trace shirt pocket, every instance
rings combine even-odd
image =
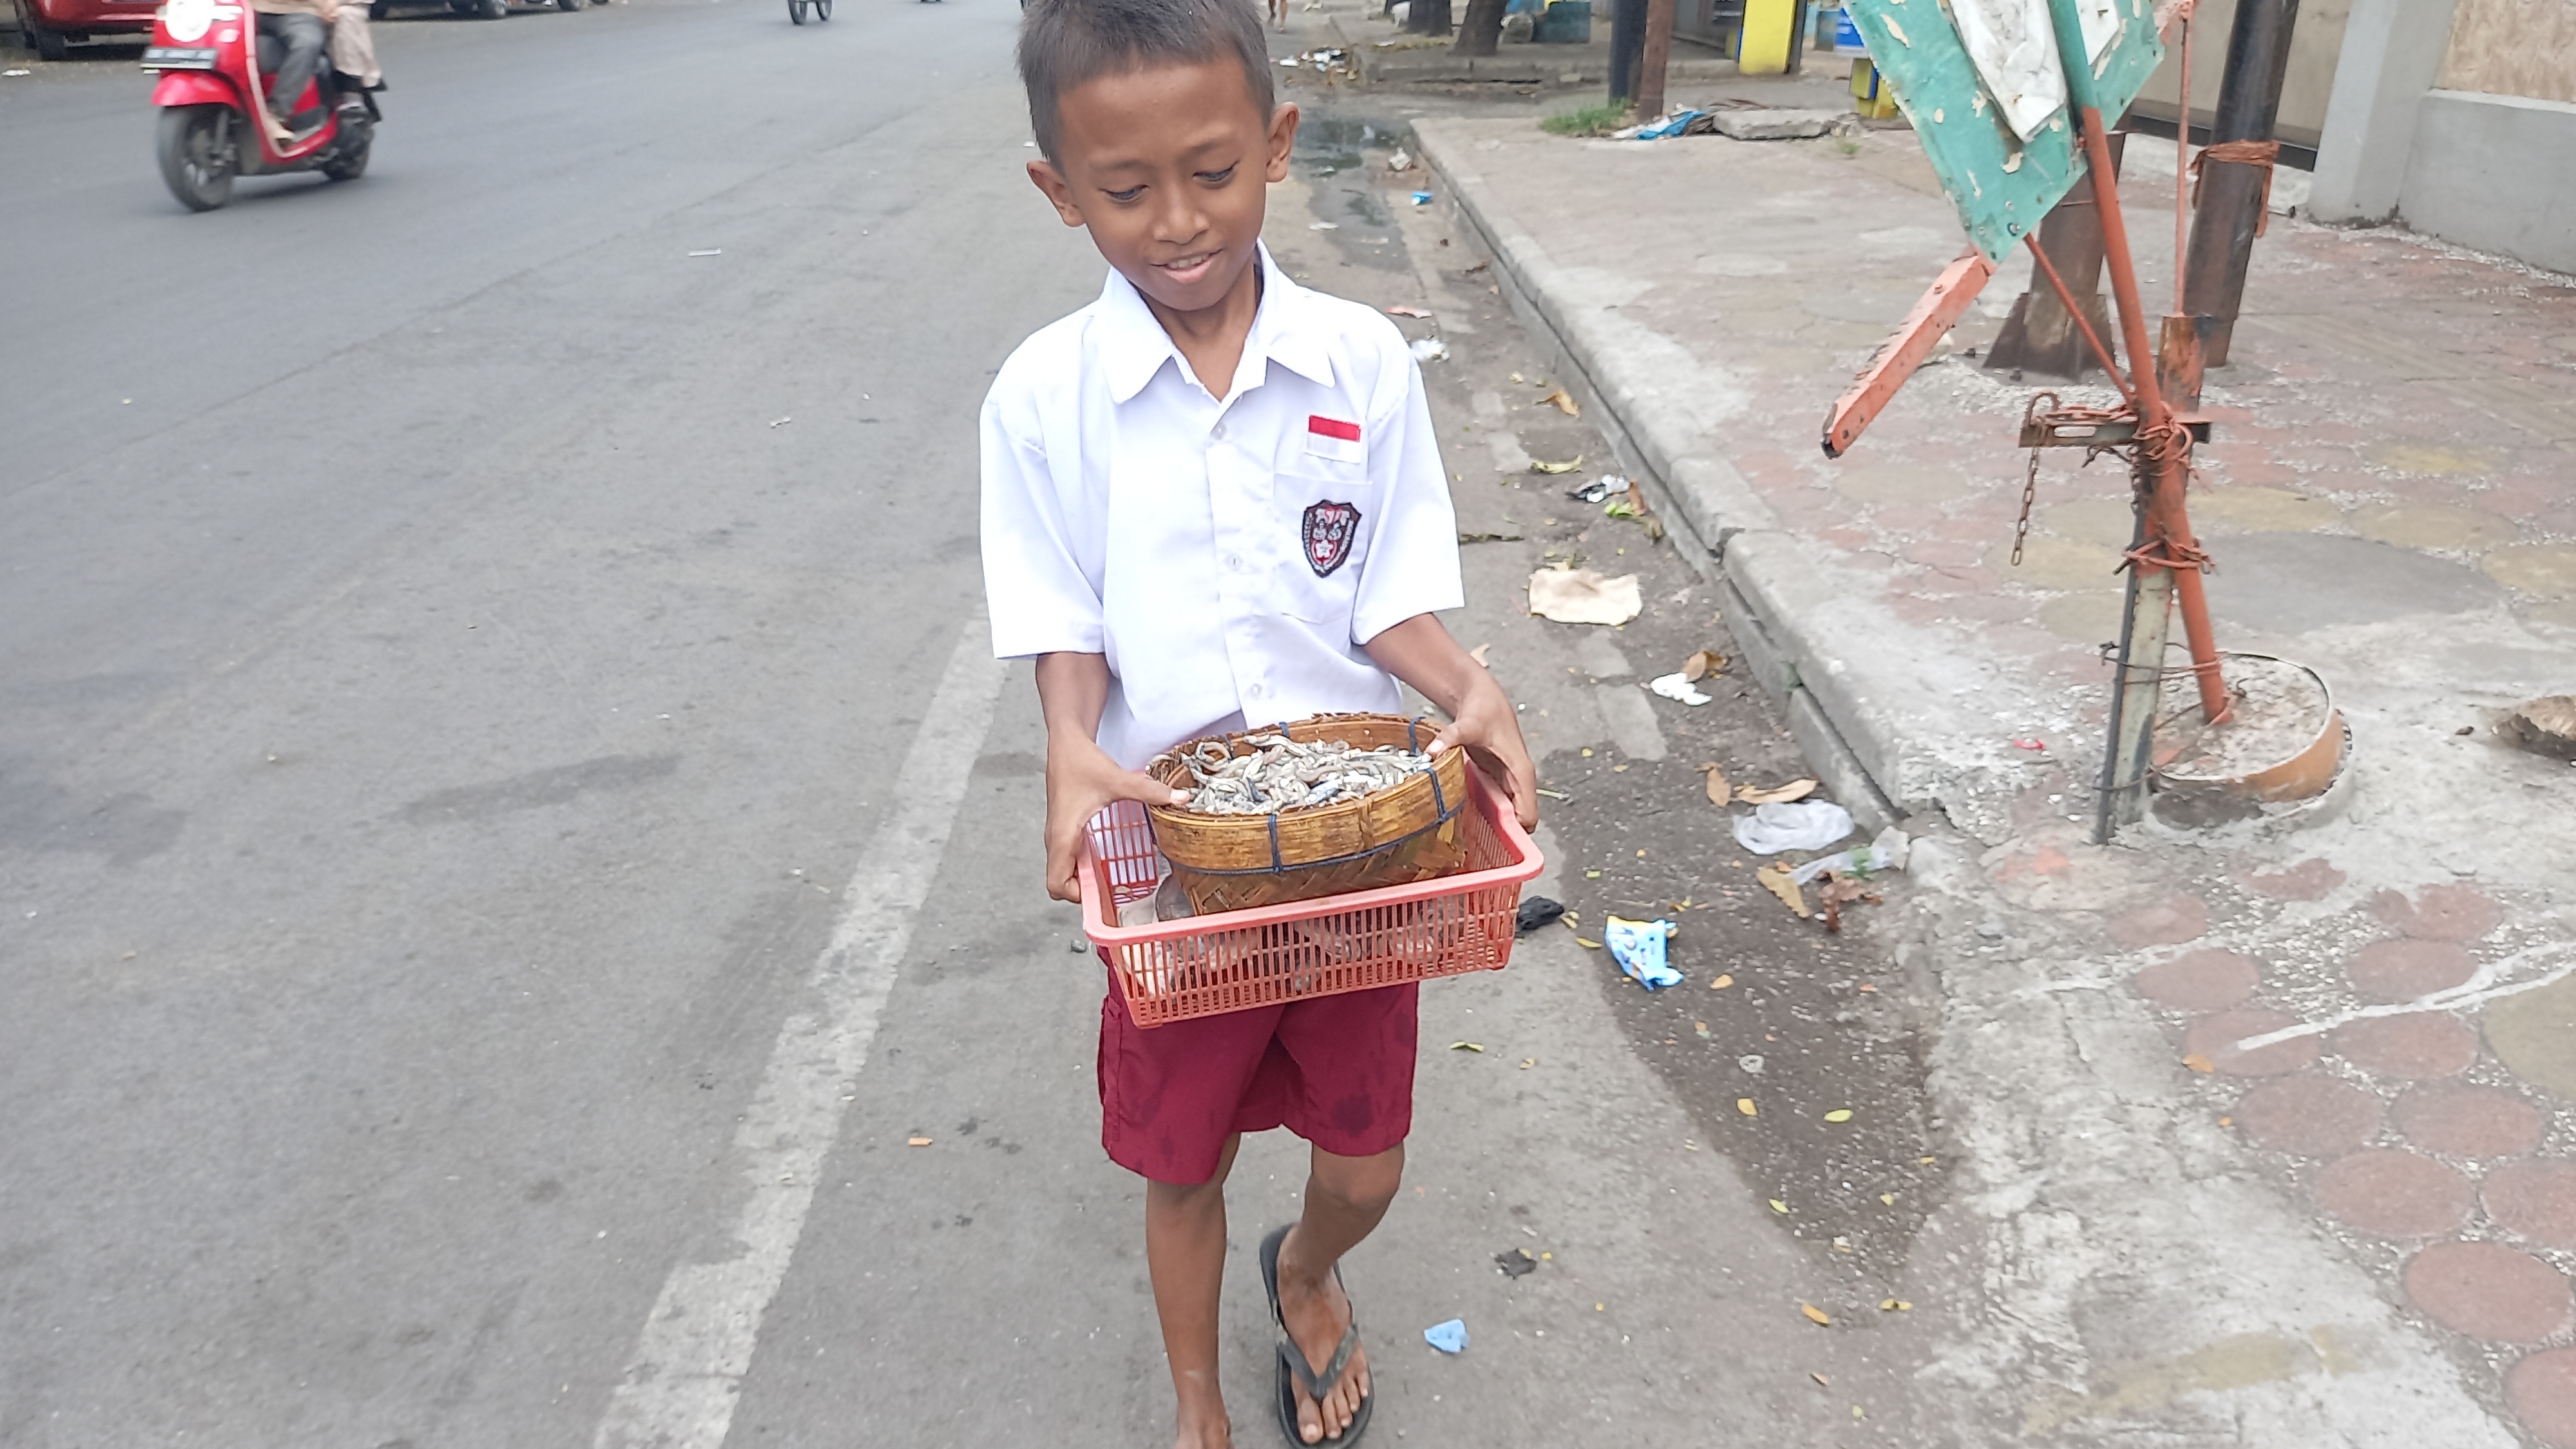
[[[1325,470],[1280,472],[1274,486],[1278,523],[1284,534],[1281,560],[1276,569],[1285,613],[1305,623],[1348,626],[1367,559],[1367,542],[1377,523],[1378,490],[1365,476],[1327,476]]]

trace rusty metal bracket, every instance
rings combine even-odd
[[[1917,303],[1899,328],[1879,348],[1834,406],[1825,424],[1821,446],[1828,459],[1842,457],[1963,314],[1995,272],[1994,264],[1973,250],[1952,262]]]

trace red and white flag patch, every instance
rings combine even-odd
[[[1361,429],[1358,423],[1319,415],[1310,415],[1305,450],[1311,455],[1344,462],[1360,463],[1365,461]]]

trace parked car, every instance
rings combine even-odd
[[[471,18],[498,19],[506,17],[511,11],[513,0],[424,0],[431,5],[443,4],[455,14]],[[418,0],[367,0],[370,19],[386,20],[400,3],[418,3]],[[584,0],[532,0],[539,9],[550,3],[560,10],[571,11],[583,9]],[[591,4],[606,5],[610,0],[588,0]]]
[[[43,61],[65,60],[69,43],[111,34],[150,35],[159,0],[14,0],[17,23],[29,48]]]

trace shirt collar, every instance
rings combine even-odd
[[[1245,357],[1271,360],[1320,385],[1331,386],[1333,378],[1329,349],[1310,293],[1281,272],[1265,244],[1258,244],[1258,260],[1264,274],[1263,294],[1246,342]],[[1167,361],[1179,366],[1179,350],[1131,281],[1112,268],[1099,301],[1101,355],[1114,401],[1123,404],[1141,392]]]

